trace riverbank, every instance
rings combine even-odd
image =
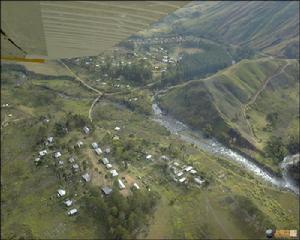
[[[214,139],[208,139],[204,138],[200,131],[196,131],[188,127],[188,126],[169,115],[164,114],[162,109],[158,105],[155,100],[157,96],[154,96],[152,108],[155,116],[154,120],[158,122],[172,133],[177,135],[185,141],[196,145],[205,151],[210,153],[239,163],[248,170],[253,173],[257,176],[274,185],[280,188],[284,188],[289,190],[299,195],[299,188],[287,179],[281,177],[257,163],[257,161],[251,158],[246,157],[234,149],[230,149]]]

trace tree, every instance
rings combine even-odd
[[[277,137],[273,136],[267,141],[267,144],[265,148],[264,149],[268,157],[269,157],[273,158],[273,161],[278,162],[282,161],[285,156],[286,156],[288,152],[283,142],[281,137]]]

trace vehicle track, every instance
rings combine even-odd
[[[250,99],[246,104],[244,104],[241,108],[242,115],[246,122],[250,133],[254,141],[256,141],[256,138],[250,123],[246,116],[246,112],[250,105],[254,104],[257,98],[260,94],[266,87],[271,80],[284,72],[287,66],[290,65],[290,62],[287,58],[287,63],[276,73],[265,80],[263,84]]]

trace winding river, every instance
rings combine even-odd
[[[157,103],[153,102],[152,107],[155,116],[153,120],[157,122],[161,125],[168,129],[171,133],[176,135],[183,140],[187,142],[195,145],[201,149],[211,154],[225,158],[236,162],[255,175],[261,178],[275,186],[280,188],[290,190],[299,196],[299,189],[287,175],[286,166],[287,168],[287,160],[284,160],[281,166],[283,173],[283,177],[281,178],[275,176],[264,170],[252,161],[248,159],[236,152],[226,147],[214,139],[208,139],[203,137],[199,131],[195,131],[191,129],[186,125],[169,115],[165,115],[159,107]]]

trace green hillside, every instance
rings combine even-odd
[[[161,106],[179,119],[187,123],[193,127],[203,130],[207,135],[215,135],[219,140],[238,147],[243,151],[254,156],[258,152],[262,152],[268,140],[272,135],[281,136],[287,141],[292,132],[297,132],[298,110],[297,108],[299,95],[298,90],[299,84],[297,74],[299,64],[295,61],[273,60],[265,59],[263,60],[244,60],[237,64],[223,71],[203,80],[197,80],[171,88],[167,93],[160,98]],[[270,129],[266,118],[267,114],[277,112],[276,124]],[[253,103],[253,98],[262,88],[266,81],[269,81]],[[263,159],[264,163],[273,167],[273,161]],[[290,102],[296,103],[291,105]]]
[[[164,32],[170,32],[178,34],[199,36],[220,42],[249,47],[280,56],[285,56],[289,58],[297,58],[299,51],[298,40],[299,42],[299,29],[298,25],[299,17],[299,2],[281,1],[265,2],[261,1],[255,2],[228,2],[202,2],[191,3],[167,17],[161,22],[154,27],[151,33]]]

